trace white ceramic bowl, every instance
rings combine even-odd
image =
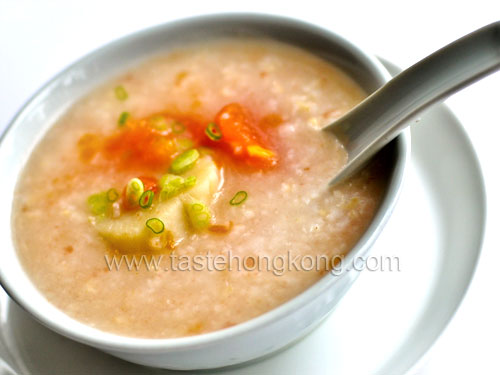
[[[329,274],[294,299],[254,319],[223,330],[191,337],[167,339],[146,339],[125,337],[101,331],[76,321],[49,303],[27,276],[17,257],[11,231],[12,202],[16,181],[31,151],[47,130],[66,109],[93,88],[122,71],[153,55],[185,43],[213,38],[251,36],[270,38],[301,47],[338,65],[356,80],[366,91],[371,92],[387,81],[390,76],[378,60],[333,33],[299,21],[274,16],[226,14],[180,20],[139,32],[114,42],[86,56],[65,70],[38,91],[11,122],[0,143],[0,179],[5,182],[0,185],[1,206],[0,218],[2,258],[0,264],[0,280],[3,287],[13,299],[46,326],[63,335],[132,362],[152,366],[173,369],[204,369],[228,366],[256,359],[280,349],[302,337],[320,323],[340,300],[359,274],[357,270],[349,268],[368,254],[369,249],[382,230],[395,205],[402,183],[404,168],[408,160],[409,137],[406,133],[390,143],[383,151],[391,153],[392,167],[388,189],[370,227],[345,259],[342,273],[336,276]],[[32,233],[41,236],[45,233]]]

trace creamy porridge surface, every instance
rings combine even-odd
[[[331,257],[346,253],[361,236],[372,218],[385,189],[385,175],[382,167],[374,164],[348,183],[334,190],[326,189],[327,183],[346,161],[346,153],[335,138],[318,130],[364,99],[365,94],[352,80],[335,67],[303,51],[270,41],[250,40],[240,41],[222,40],[186,47],[153,59],[100,87],[74,105],[49,131],[34,151],[18,184],[13,220],[19,256],[30,277],[47,299],[71,316],[98,329],[128,336],[158,338],[187,336],[226,328],[257,316],[278,306],[302,292],[325,274],[325,266],[317,270],[271,269],[252,270],[260,258],[319,256]],[[152,175],[158,178],[169,168],[117,165],[91,150],[81,151],[86,143],[105,138],[117,130],[117,118],[126,110],[135,120],[166,111],[190,116],[205,124],[213,120],[219,110],[228,103],[239,103],[251,113],[255,123],[262,127],[279,159],[277,167],[266,169],[240,167],[226,155],[219,160],[221,181],[215,197],[210,204],[214,224],[233,223],[226,233],[191,229],[181,242],[166,251],[138,251],[132,254],[115,248],[95,230],[87,204],[88,195],[115,187],[120,191],[133,176]],[[167,270],[178,257],[213,257],[229,253],[241,260],[246,269]],[[158,269],[110,268],[107,260],[125,255],[139,259],[141,254],[162,258]],[[249,193],[246,202],[233,206],[228,203],[238,190]],[[116,100],[116,86],[125,87],[128,96],[125,100]]]

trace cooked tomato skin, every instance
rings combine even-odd
[[[126,124],[117,132],[106,138],[102,142],[102,149],[107,160],[111,161],[118,167],[124,169],[131,169],[143,168],[151,172],[165,170],[176,156],[184,150],[179,147],[178,138],[190,139],[193,143],[192,147],[197,147],[201,145],[224,151],[236,161],[242,161],[251,168],[268,169],[278,165],[278,156],[271,146],[268,136],[267,131],[280,124],[282,120],[280,116],[275,114],[264,116],[258,123],[250,111],[239,103],[229,103],[220,109],[214,119],[222,135],[221,139],[211,139],[206,132],[207,120],[194,115],[178,114],[166,112],[157,113],[142,119],[129,119]],[[173,123],[182,123],[181,133],[174,131]],[[163,121],[158,124],[158,117]]]
[[[158,181],[155,177],[145,176],[139,176],[138,178],[143,182],[144,186],[144,191],[152,190],[155,194],[158,193],[159,190],[158,185]]]
[[[239,103],[231,103],[226,105],[219,111],[215,117],[215,122],[220,128],[222,135],[221,141],[211,141],[211,144],[220,144],[235,156],[246,161],[248,164],[263,168],[268,168],[277,165],[278,161],[276,153],[271,150],[265,135],[256,124],[250,112]],[[256,149],[264,151],[260,153],[250,152]]]
[[[229,145],[235,155],[242,155],[246,146],[254,143],[258,143],[257,135],[255,131],[251,126],[251,117],[247,110],[244,107],[237,103],[232,103],[223,107],[218,113],[215,118],[215,121],[221,130],[223,137],[225,143]]]
[[[111,160],[122,168],[137,167],[144,167],[150,170],[161,169],[167,168],[172,160],[181,152],[176,142],[179,137],[192,139],[195,147],[200,139],[199,130],[202,126],[199,120],[185,115],[177,115],[166,112],[154,114],[142,119],[132,119],[128,120],[126,125],[122,127],[116,132],[104,140],[103,145],[104,154],[108,160]],[[163,122],[161,129],[155,124],[154,119],[162,118]],[[175,131],[174,124],[181,124],[181,132]]]
[[[135,126],[123,130],[108,139],[106,145],[106,153],[112,158],[118,159],[122,164],[143,165],[153,167],[161,167],[169,163],[175,150],[169,138],[146,126]]]

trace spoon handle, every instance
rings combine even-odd
[[[348,163],[329,184],[334,186],[359,169],[369,158],[400,133],[402,129],[409,125],[409,121],[422,110],[454,93],[500,68],[500,22],[496,22],[463,37],[439,50],[402,72],[376,91],[345,115],[324,129],[333,132],[345,146],[348,154]]]

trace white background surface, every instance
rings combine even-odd
[[[488,23],[500,20],[500,1],[411,1],[331,1],[325,2],[303,1],[255,1],[242,3],[217,1],[190,2],[186,1],[44,1],[28,1],[0,0],[0,128],[4,127],[23,103],[46,81],[66,66],[88,52],[116,38],[146,27],[173,19],[199,14],[233,11],[249,11],[280,14],[302,19],[330,29],[359,44],[367,50],[405,68],[447,43]],[[500,123],[500,74],[497,73],[450,98],[447,103],[464,125],[477,151],[482,167],[487,188],[488,208],[488,221],[482,256],[471,287],[455,318],[427,357],[418,373],[424,375],[450,373],[499,374],[500,370],[498,355],[500,331],[500,308],[498,287],[500,283],[500,247],[498,243],[498,233],[500,229],[500,172],[498,164],[500,153],[498,142]]]

